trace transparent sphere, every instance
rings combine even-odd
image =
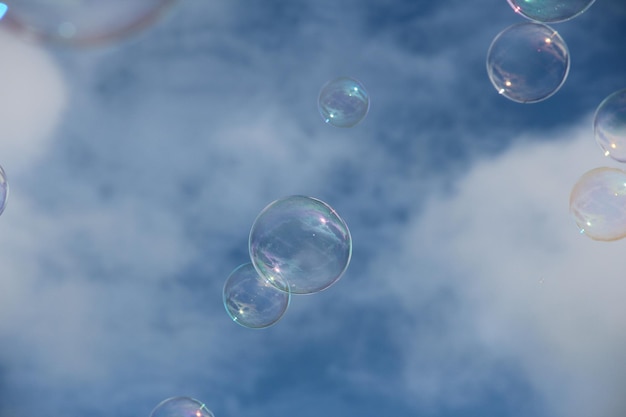
[[[514,11],[531,20],[546,23],[551,23],[562,22],[573,18],[579,15],[588,9],[596,0],[507,0]]]
[[[40,40],[81,45],[95,44],[123,37],[139,30],[154,22],[167,7],[172,4],[175,0],[5,0],[8,7],[4,22],[9,27],[30,37]]]
[[[0,165],[0,214],[2,214],[7,204],[9,191],[9,187],[4,169]]]
[[[214,417],[213,413],[201,402],[195,399],[188,397],[173,397],[163,401],[156,406],[151,413],[149,417]]]
[[[626,172],[615,168],[604,167],[594,169],[584,174],[574,186],[570,195],[570,212],[579,228],[581,233],[585,234],[592,239],[602,241],[612,241],[626,237]]]
[[[226,280],[223,290],[223,300],[227,313],[236,323],[249,328],[263,328],[271,326],[282,318],[290,302],[290,295],[285,284],[277,281],[275,285],[281,285],[282,291],[260,276],[251,263],[246,263],[235,269]]]
[[[345,128],[352,127],[359,123],[367,114],[369,109],[369,95],[361,83],[354,79],[346,77],[341,77],[326,83],[320,92],[318,100],[318,109],[324,121],[334,126]]]
[[[567,46],[558,33],[548,26],[537,23],[521,23],[509,27],[498,34],[492,42],[487,55],[487,72],[492,83],[498,92],[512,101],[523,103],[535,103],[546,99],[556,93],[561,87],[565,81],[569,72],[570,60]]]
[[[308,294],[318,292],[327,288],[339,280],[347,268],[351,257],[352,247],[351,235],[346,224],[333,208],[318,199],[302,196],[293,196],[273,201],[257,217],[251,229],[249,239],[249,251],[252,262],[259,274],[278,288],[283,290],[285,281],[292,294]]]
[[[620,162],[626,162],[626,88],[612,94],[605,98],[596,110],[594,118],[594,133],[597,142],[604,151],[605,156],[609,156],[613,159]]]

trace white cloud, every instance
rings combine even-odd
[[[626,335],[626,305],[622,302],[626,284],[622,267],[626,241],[607,243],[593,241],[579,234],[568,212],[569,193],[576,180],[589,169],[614,163],[603,157],[594,139],[588,119],[567,131],[554,133],[548,142],[521,139],[518,145],[498,158],[478,162],[464,177],[457,180],[455,192],[430,201],[422,214],[413,221],[402,241],[405,249],[397,259],[385,259],[386,265],[403,264],[404,272],[394,269],[395,277],[389,282],[407,307],[418,315],[426,302],[442,289],[451,288],[458,300],[449,306],[445,317],[453,316],[452,324],[441,321],[448,331],[435,336],[435,341],[414,340],[406,344],[413,349],[421,348],[425,359],[412,350],[409,354],[408,381],[418,395],[446,397],[448,401],[473,381],[489,375],[489,367],[481,365],[480,354],[466,361],[460,360],[473,348],[492,354],[495,360],[509,360],[520,366],[555,416],[589,415],[622,416],[626,409],[620,390],[626,382]],[[433,359],[437,364],[456,363],[458,367],[450,378],[438,381],[429,374],[423,360]],[[450,384],[459,383],[458,391],[450,393]],[[435,350],[427,351],[432,343],[439,344]]]

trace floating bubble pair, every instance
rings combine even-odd
[[[321,200],[304,196],[290,196],[273,202],[263,209],[254,222],[249,235],[249,252],[251,261],[236,268],[227,279],[223,289],[223,299],[226,310],[231,318],[240,325],[251,328],[262,328],[270,326],[282,318],[289,304],[292,294],[312,294],[326,289],[338,281],[347,268],[351,258],[352,246],[351,236],[346,224],[333,208]]]
[[[626,172],[620,169],[607,167],[600,167],[592,170],[584,174],[574,186],[570,195],[570,212],[579,228],[580,232],[595,240],[606,241],[614,241],[626,237]],[[626,162],[626,88],[612,94],[602,101],[595,112],[593,125],[596,142],[600,145],[605,155],[619,162]]]

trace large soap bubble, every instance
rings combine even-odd
[[[548,26],[537,23],[521,23],[509,27],[498,34],[493,41],[488,51],[487,58],[487,72],[492,83],[498,92],[513,101],[523,103],[535,103],[546,99],[554,94],[561,88],[567,77],[570,64],[568,47],[558,33]]]
[[[605,156],[609,156],[615,160],[621,162],[626,162],[626,88],[610,95],[601,102],[596,111],[594,117],[594,133],[597,142],[604,151]]]
[[[283,289],[283,283],[287,283],[289,290],[294,294],[308,294],[318,292],[329,287],[339,279],[347,268],[351,257],[352,247],[351,235],[346,224],[333,208],[318,199],[302,196],[292,196],[271,202],[257,217],[251,229],[249,239],[249,251],[252,262],[259,274],[279,289]]]
[[[274,285],[280,285],[281,291],[260,276],[251,263],[246,263],[235,269],[227,279],[223,289],[223,302],[229,316],[237,323],[247,328],[263,328],[271,326],[280,320],[286,311],[290,301],[290,295],[285,284],[277,281]]]
[[[188,397],[173,397],[163,401],[156,406],[151,413],[149,417],[214,417],[213,413],[201,402],[195,399]]]
[[[0,214],[2,214],[6,206],[8,200],[9,188],[6,175],[4,170],[0,165]]]
[[[531,20],[547,23],[551,23],[562,22],[573,18],[579,15],[588,9],[596,0],[507,0],[514,11]]]
[[[94,44],[120,38],[135,32],[147,26],[156,20],[166,8],[176,0],[6,0],[8,10],[5,17],[5,22],[8,26],[27,36],[40,40],[80,45]]]
[[[616,168],[602,167],[591,170],[582,176],[572,189],[570,197],[570,212],[581,232],[595,240],[606,241],[613,241],[626,237],[626,172]]]
[[[318,99],[318,108],[324,121],[334,126],[343,128],[352,127],[359,123],[366,115],[369,109],[369,95],[361,83],[353,78],[341,77],[326,83],[321,90]]]

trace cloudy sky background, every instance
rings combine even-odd
[[[554,26],[568,44],[572,59],[569,79],[555,97],[533,105],[515,104],[498,95],[486,76],[485,54],[495,34],[521,20],[504,0],[426,2],[404,0],[180,1],[153,27],[121,42],[79,49],[22,40],[6,28],[0,32],[2,94],[0,98],[0,160],[11,185],[9,205],[0,218],[0,416],[147,417],[154,406],[167,397],[184,395],[202,399],[217,417],[338,416],[623,417],[626,413],[626,322],[625,241],[598,243],[579,235],[568,213],[569,192],[577,179],[590,168],[620,165],[604,158],[592,135],[591,118],[596,106],[611,93],[626,86],[626,3],[620,0],[599,0],[581,17]],[[285,318],[266,330],[243,329],[228,318],[221,301],[221,289],[230,271],[247,260],[247,236],[255,216],[271,201],[294,193],[317,197],[331,204],[349,224],[354,244],[352,263],[342,280],[322,294],[294,297]],[[316,109],[317,92],[326,81],[345,74],[360,79],[371,94],[371,110],[365,121],[350,130],[325,126]]]

